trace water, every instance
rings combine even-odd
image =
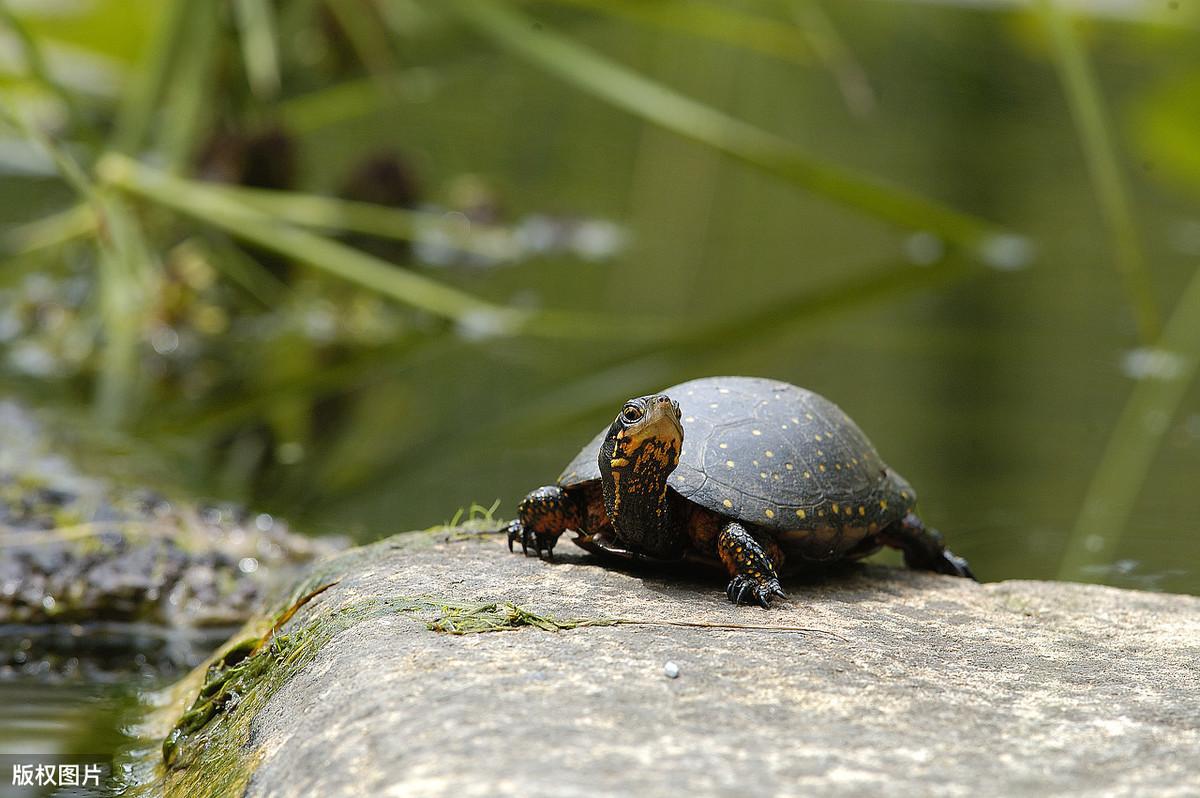
[[[770,376],[818,390],[844,407],[921,495],[921,511],[984,580],[1056,578],[1089,482],[1136,378],[1153,379],[1165,361],[1141,355],[1128,302],[1113,264],[1113,249],[1044,35],[1031,17],[1001,8],[978,11],[937,4],[826,4],[870,88],[849,101],[824,65],[789,63],[718,43],[586,15],[548,16],[551,25],[658,80],[793,141],[818,157],[937,198],[1024,235],[997,243],[991,262],[941,277],[937,265],[948,245],[930,232],[897,231],[638,120],[511,58],[481,55],[479,40],[432,33],[409,63],[435,77],[394,106],[320,125],[292,110],[301,190],[332,190],[364,152],[398,150],[419,177],[424,202],[450,209],[469,194],[512,222],[544,214],[618,222],[624,249],[596,261],[556,252],[511,265],[416,265],[417,271],[502,304],[586,311],[604,319],[614,333],[589,340],[460,338],[432,322],[352,299],[340,284],[295,277],[286,303],[203,337],[147,335],[148,379],[126,434],[105,436],[97,464],[117,462],[129,478],[245,502],[314,531],[350,532],[363,541],[448,520],[461,507],[501,500],[499,515],[510,514],[525,491],[549,481],[628,397],[693,377],[725,373]],[[1192,28],[1091,20],[1081,30],[1097,70],[1159,305],[1166,316],[1198,263],[1200,172],[1194,165],[1196,32]],[[1200,594],[1200,535],[1195,487],[1200,479],[1200,392],[1192,385],[1151,463],[1130,522],[1113,555],[1065,576],[1124,587]],[[6,743],[115,749],[123,739],[114,719],[140,681],[112,686],[3,684]],[[87,370],[30,378],[39,352],[9,344],[0,385],[91,427]],[[697,330],[720,320],[744,319],[744,326],[685,346],[637,344],[617,333],[643,318],[670,320]],[[67,193],[48,183],[9,176],[0,192],[0,214],[14,221],[63,204]],[[925,267],[930,279],[922,289],[869,292],[876,275]],[[754,312],[792,299],[792,310],[761,324]],[[850,283],[835,302],[810,298]]]
[[[139,689],[150,689],[157,680],[147,679],[126,679],[115,682],[90,682],[67,684],[28,679],[0,682],[0,758],[6,766],[0,792],[6,798],[29,798],[33,796],[109,795],[115,784],[107,779],[100,789],[90,789],[81,793],[66,789],[28,789],[11,786],[12,764],[56,762],[56,757],[86,757],[89,762],[104,763],[106,777],[115,753],[130,745],[133,737],[129,726],[136,721]]]

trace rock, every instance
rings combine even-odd
[[[12,402],[0,401],[0,677],[13,670],[43,674],[47,662],[73,668],[87,655],[87,642],[105,640],[100,657],[111,664],[111,653],[122,637],[146,655],[161,654],[170,665],[182,657],[189,667],[211,650],[210,628],[222,628],[220,639],[259,611],[269,590],[284,586],[315,559],[345,547],[334,539],[312,539],[290,532],[283,522],[264,515],[252,515],[233,505],[173,501],[152,491],[114,486],[104,479],[82,473],[57,450],[57,442],[29,412]],[[148,637],[161,642],[146,649]]]
[[[199,669],[173,690],[171,703],[146,727],[162,735],[179,723],[168,747],[172,766],[136,767],[145,789],[170,795],[324,796],[863,795],[1197,795],[1200,782],[1200,599],[1076,584],[1015,581],[987,585],[868,564],[788,587],[790,599],[769,610],[729,605],[720,580],[610,569],[563,543],[554,564],[510,554],[498,538],[410,533],[324,561],[292,593],[290,619],[283,604],[226,647],[207,675]],[[506,629],[461,636],[435,630]],[[663,675],[668,661],[678,666],[678,678]]]

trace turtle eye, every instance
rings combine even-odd
[[[642,419],[644,414],[641,408],[637,405],[633,404],[629,404],[624,407],[621,414],[623,420],[630,423],[634,423]]]

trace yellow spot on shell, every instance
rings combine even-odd
[[[768,451],[765,451],[765,455],[769,458],[773,458],[774,456],[774,452],[770,450],[766,450]]]
[[[732,504],[731,500],[727,499],[725,499],[722,503],[724,507],[728,508],[732,508]]]
[[[818,465],[818,468],[820,472],[824,472],[826,471],[826,467],[823,463]]]
[[[856,466],[860,464],[857,458],[851,458],[851,463]]]
[[[769,475],[765,472],[760,472],[760,477],[764,479],[766,479],[768,476]]]
[[[822,441],[822,437],[819,433],[814,436],[815,441],[820,442]]]
[[[790,419],[792,423],[797,425],[800,423],[798,418],[797,417],[793,417]]]
[[[806,518],[806,514],[805,510],[801,509],[797,509],[799,510],[796,510],[796,515],[801,519],[802,519]]]
[[[880,499],[879,504],[881,510],[886,510],[888,506],[888,504],[886,500],[881,500]]]
[[[732,468],[735,466],[735,462],[732,460],[727,460],[725,464],[728,468]]]
[[[906,492],[902,491],[901,494],[902,498],[906,500],[909,499],[909,494]]]
[[[690,423],[695,421],[695,418],[692,416],[686,416],[685,421]]]
[[[814,416],[810,413],[806,413],[805,415],[806,419],[810,421],[814,419]]]
[[[710,403],[709,406],[712,409],[716,409],[719,407],[718,403],[713,402],[715,403]]]
[[[812,477],[811,471],[805,470],[803,473],[804,478],[808,479]]]
[[[865,511],[865,506],[861,506],[858,508],[858,512],[859,516],[865,516],[866,510]]]
[[[766,509],[765,512],[766,517],[770,518],[774,518],[775,514],[773,510],[771,509]]]
[[[839,512],[839,504],[835,503],[832,506],[832,512],[836,514],[837,513]]]
[[[786,463],[784,467],[788,470],[794,470],[794,467],[792,463]]]
[[[723,442],[719,444],[719,448],[723,449],[727,449],[728,448],[728,444],[724,442]]]
[[[853,512],[851,507],[848,506],[844,508],[844,514],[848,516],[852,514],[852,512]]]
[[[781,429],[786,430],[788,429],[788,425],[786,424],[782,424],[781,427]]]
[[[756,429],[754,429],[750,432],[755,436],[759,436],[762,434],[760,430]]]
[[[840,471],[841,469],[842,471],[842,465],[839,463],[838,462],[835,466],[836,470]]]
[[[722,394],[727,394],[729,393],[729,389],[725,388],[719,388],[718,391]]]
[[[625,458],[615,458],[610,461],[610,465],[613,467],[624,467],[628,465],[629,461]]]
[[[823,510],[818,510],[818,516],[822,517],[825,515],[825,511],[822,509]]]

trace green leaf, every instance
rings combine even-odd
[[[234,7],[240,32],[240,41],[247,78],[252,91],[259,99],[270,99],[278,93],[281,83],[274,14],[271,4],[265,0],[235,0]]]

